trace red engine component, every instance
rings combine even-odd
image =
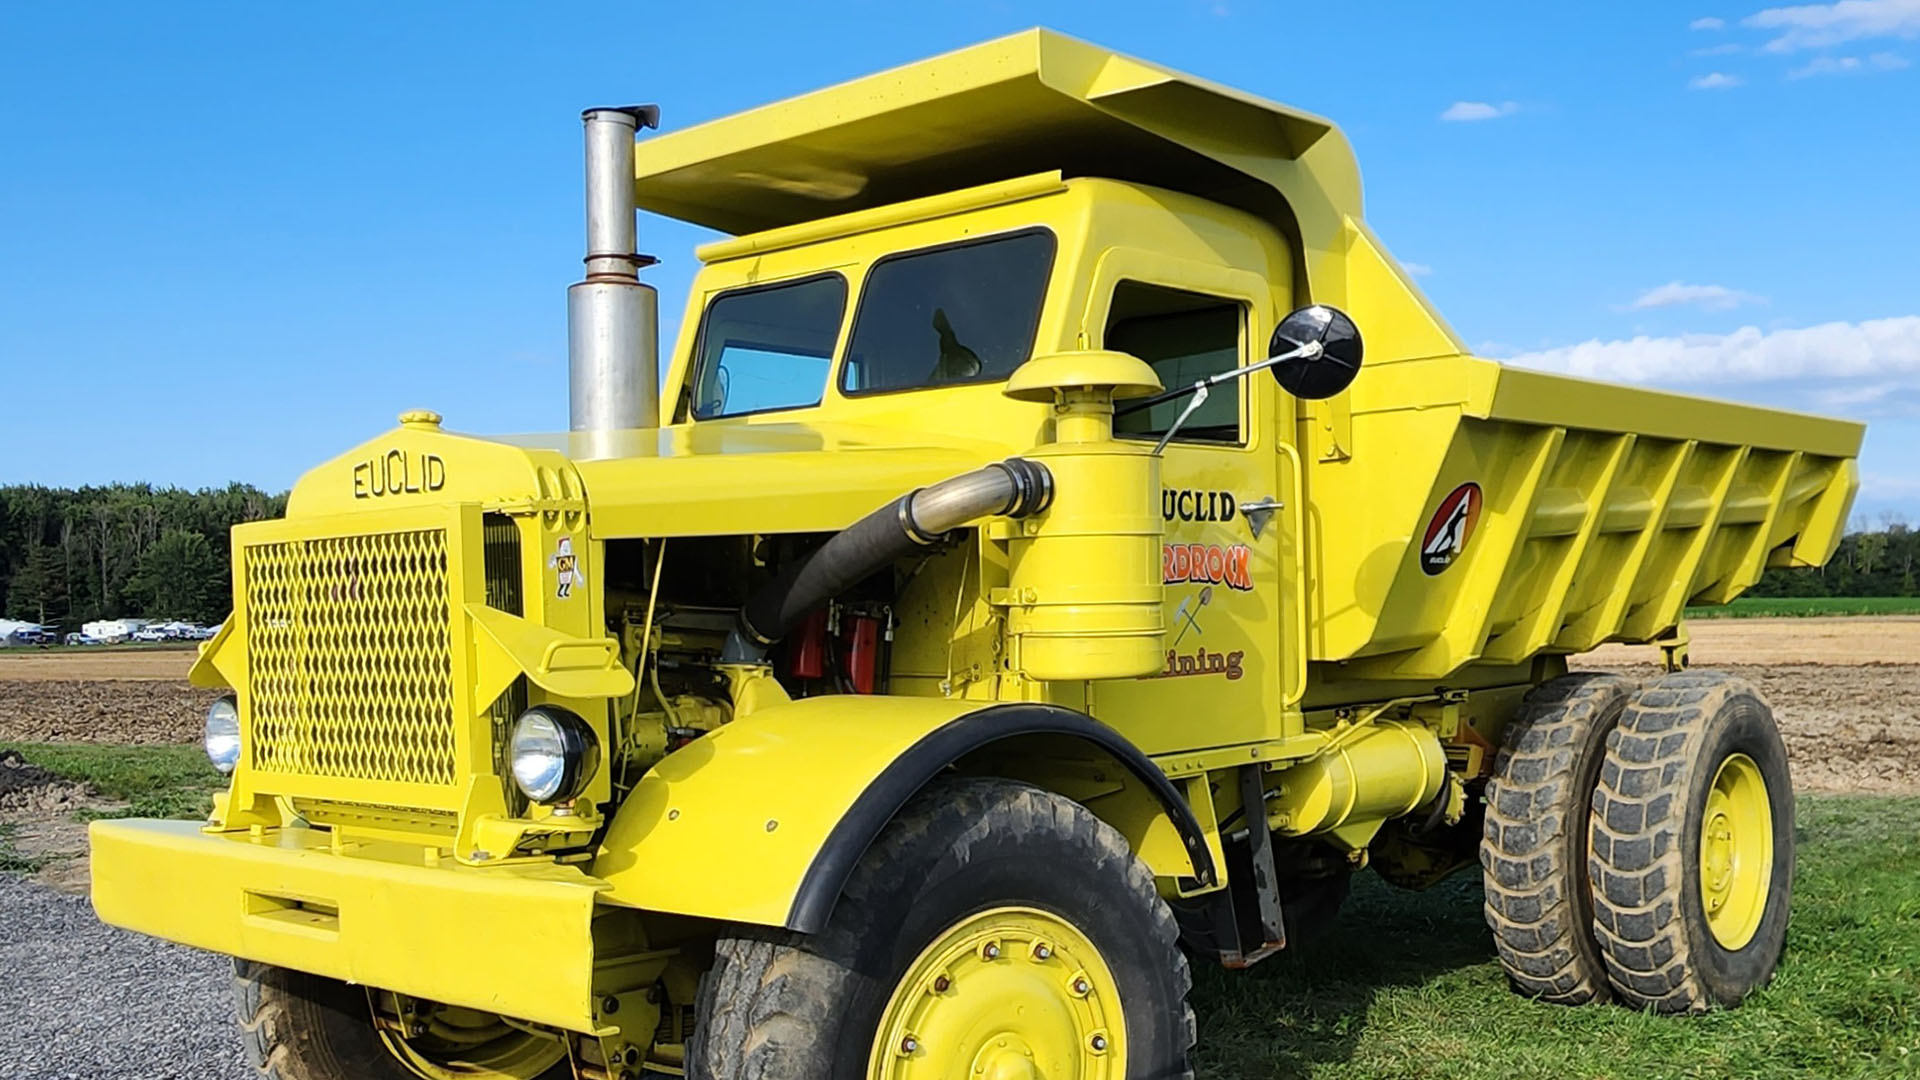
[[[824,608],[808,615],[789,639],[787,652],[789,672],[793,677],[804,679],[818,679],[826,674],[828,639],[828,612]]]
[[[858,614],[843,616],[842,639],[845,644],[845,674],[854,692],[861,694],[876,693],[880,658],[881,618],[872,615]]]

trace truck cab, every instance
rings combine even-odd
[[[1293,256],[1277,231],[1244,211],[1149,185],[1050,172],[811,224],[809,237],[752,236],[707,247],[666,382],[672,423],[768,432],[862,429],[877,445],[936,439],[1011,454],[1043,440],[1049,410],[1004,394],[1007,377],[1034,356],[1106,349],[1141,358],[1165,387],[1180,387],[1263,360],[1276,325],[1294,307]],[[1083,708],[1089,697],[1101,699],[1100,716],[1151,753],[1185,747],[1187,734],[1168,722],[1202,677],[1222,714],[1221,742],[1251,742],[1284,734],[1277,703],[1302,698],[1299,628],[1281,613],[1299,609],[1297,533],[1283,511],[1298,483],[1297,432],[1302,406],[1268,377],[1225,381],[1185,421],[1159,456],[1161,487],[1153,507],[1163,530],[1159,575],[1167,589],[1168,646],[1155,678],[1047,691]],[[896,693],[964,692],[997,666],[971,656],[950,678],[942,641],[897,640],[891,678]],[[1179,399],[1115,417],[1114,435],[1150,447],[1168,432],[1186,403]]]

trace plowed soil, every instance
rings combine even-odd
[[[0,671],[0,742],[105,742],[136,745],[197,742],[201,737],[206,709],[219,692],[193,688],[183,680],[59,680],[37,677],[11,682]]]

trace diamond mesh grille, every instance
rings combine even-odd
[[[452,678],[447,533],[439,528],[260,544],[247,547],[244,555],[251,708],[251,766],[263,772],[451,786],[456,778],[454,682]]]

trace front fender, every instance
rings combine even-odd
[[[814,932],[821,928],[859,859],[887,822],[931,779],[959,760],[1000,743],[1040,735],[1079,745],[1121,765],[1156,807],[1147,829],[1123,828],[1138,849],[1150,845],[1155,873],[1213,883],[1217,875],[1203,833],[1184,799],[1156,765],[1112,729],[1083,714],[1055,706],[982,703],[947,699],[842,695],[810,698],[753,712],[670,754],[643,777],[610,824],[592,873],[608,886],[601,899],[638,908]]]

